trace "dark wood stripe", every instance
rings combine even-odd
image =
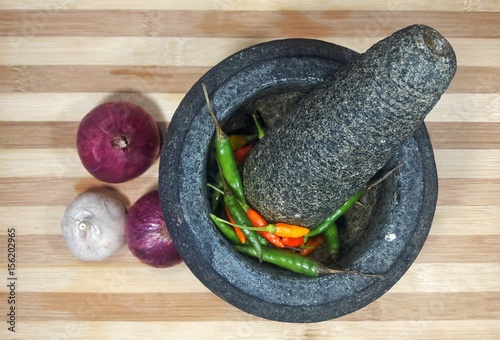
[[[148,92],[181,93],[187,92],[196,81],[207,71],[209,67],[181,67],[159,66],[78,66],[49,66],[0,66],[0,92],[114,92],[135,92],[144,93]]]
[[[498,13],[476,12],[457,12],[387,11],[231,11],[150,11],[128,10],[88,10],[36,11],[0,11],[0,36],[153,36],[176,37],[214,37],[227,38],[242,37],[247,38],[316,37],[328,37],[343,36],[360,38],[369,37],[384,37],[403,27],[414,24],[417,16],[419,23],[429,25],[437,29],[446,37],[475,38],[500,38],[500,32],[489,29],[498,18]]]
[[[444,179],[439,179],[439,184],[438,205],[467,206],[500,206],[500,179],[475,179],[469,178],[465,179],[461,178],[446,178]]]
[[[44,65],[21,65],[17,66],[0,66],[0,92],[8,93],[13,92],[138,92],[142,93],[151,92],[159,92],[182,93],[187,92],[193,85],[210,67],[143,66],[111,66],[97,65],[93,66],[75,65],[58,66]],[[500,93],[500,67],[473,67],[463,66],[458,69],[457,73],[446,93]]]
[[[261,321],[261,319],[242,312],[211,293],[151,293],[147,294],[121,293],[45,293],[23,292],[22,297],[16,303],[25,321],[52,321],[56,318],[60,321],[84,321],[183,322],[234,321]],[[389,293],[362,309],[338,319],[340,321],[400,321],[477,320],[495,320],[500,318],[500,292],[447,292],[425,293],[415,293]],[[7,300],[7,293],[0,293],[0,299]],[[474,306],[473,312],[463,306]]]
[[[0,148],[7,149],[26,149],[71,148],[75,147],[75,138],[79,122],[28,121],[30,122],[18,121],[0,121]],[[444,122],[427,122],[426,124],[434,149],[500,149],[500,122],[496,123]],[[159,128],[163,132],[167,131],[168,122],[162,121],[158,121]]]
[[[500,149],[500,122],[471,123],[457,122],[427,122],[426,124],[434,149]]]
[[[56,122],[52,121],[34,122],[6,121],[0,121],[0,149],[33,149],[76,148],[76,138],[79,122]],[[163,121],[157,121],[160,131],[164,134],[168,127],[168,123]],[[81,118],[85,115],[84,111]]]

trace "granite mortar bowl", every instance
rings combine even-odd
[[[387,292],[405,273],[418,255],[428,235],[434,214],[437,198],[437,175],[431,143],[424,123],[394,155],[381,172],[387,171],[399,164],[403,165],[366,196],[359,211],[350,212],[339,224],[342,241],[341,264],[357,271],[383,275],[385,280],[343,274],[315,277],[302,276],[239,254],[218,231],[209,218],[211,191],[205,184],[213,180],[216,172],[212,159],[214,127],[206,105],[201,84],[205,83],[209,91],[213,108],[226,131],[247,126],[251,120],[249,112],[262,103],[274,103],[269,112],[282,110],[326,79],[333,76],[339,67],[358,57],[358,53],[344,47],[318,40],[304,39],[286,39],[267,42],[249,47],[227,58],[208,71],[187,93],[177,109],[168,128],[160,160],[159,187],[165,219],[175,245],[187,266],[203,284],[222,299],[245,312],[270,320],[299,323],[318,322],[333,319],[361,309]]]

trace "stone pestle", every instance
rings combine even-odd
[[[312,227],[319,223],[364,185],[383,167],[393,154],[417,129],[448,87],[456,71],[456,56],[450,43],[436,30],[424,25],[413,25],[398,31],[375,44],[357,59],[338,70],[331,79],[318,86],[277,122],[251,152],[244,165],[243,178],[246,195],[249,203],[270,221],[280,221]]]

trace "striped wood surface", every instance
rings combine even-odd
[[[489,339],[500,338],[500,65],[500,2],[496,0],[350,1],[187,0],[121,1],[73,0],[1,0],[0,5],[0,256],[0,339],[74,339],[195,338],[231,339],[236,338],[312,339],[319,338],[389,338]],[[404,277],[384,296],[361,310],[338,319],[322,323],[285,325],[253,317],[225,303],[205,288],[183,264],[164,271],[141,265],[125,248],[102,263],[81,263],[69,255],[58,226],[65,207],[77,194],[89,188],[104,185],[89,176],[79,162],[74,143],[78,120],[98,103],[113,98],[129,99],[145,107],[165,129],[184,93],[209,68],[232,53],[259,42],[288,37],[317,38],[343,45],[361,52],[393,31],[416,22],[431,25],[447,36],[457,52],[459,67],[452,85],[426,120],[434,146],[440,181],[439,201],[431,233],[417,260]],[[16,333],[7,330],[8,307],[7,230],[16,229]],[[131,203],[157,183],[158,163],[141,178],[116,186]]]

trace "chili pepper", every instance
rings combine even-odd
[[[301,237],[305,235],[309,232],[309,229],[305,227],[301,226],[284,223],[278,222],[280,223],[271,224],[267,226],[269,227],[273,227],[274,225],[274,228],[270,228],[269,232],[277,235],[283,237],[289,237],[296,238]]]
[[[233,134],[228,136],[231,146],[233,151],[237,150],[248,144],[248,143],[258,137],[256,136],[258,135],[247,135]]]
[[[265,133],[256,115],[257,114],[253,114],[253,119],[257,129],[258,133],[257,135],[259,140],[263,138],[265,135]]]
[[[258,235],[255,230],[251,230],[254,228],[246,213],[240,204],[235,197],[236,196],[225,194],[224,201],[229,212],[232,217],[236,223],[231,225],[236,226],[242,230],[246,237],[253,247],[258,255],[259,258],[262,262],[262,247],[259,241]]]
[[[253,145],[252,144],[248,144],[234,151],[234,155],[236,162],[238,165],[242,164],[248,155],[251,150],[253,149]]]
[[[264,227],[268,225],[268,222],[255,210],[246,205],[247,206],[243,206],[243,207],[247,214],[254,227]]]
[[[242,230],[240,228],[233,226],[235,233],[242,244],[245,244],[246,242],[246,236]],[[230,213],[228,207],[227,209],[227,205],[225,208],[226,214],[229,220],[232,224],[235,224],[235,222]]]
[[[291,237],[283,237],[282,240],[283,244],[288,247],[297,248],[303,245],[304,241],[304,238],[302,237],[295,237],[297,238]]]
[[[345,203],[339,208],[337,209],[322,222],[311,230],[305,237],[307,238],[318,235],[322,233],[334,222],[339,218],[353,206],[359,199],[364,193],[364,190],[360,190],[354,195]]]
[[[277,235],[281,237],[295,237],[293,238],[301,237],[305,235],[309,232],[308,228],[301,226],[284,223],[279,222],[274,224],[269,224],[264,227],[252,227],[254,226],[249,227],[245,225],[241,225],[237,223],[233,224],[230,222],[220,219],[224,222],[240,228],[244,230],[247,229],[257,231],[266,231],[272,234]]]
[[[210,214],[210,216],[212,220],[224,236],[233,244],[241,244],[241,242],[232,226],[229,225],[224,223],[219,220],[217,220],[215,215],[214,214]]]
[[[305,256],[309,255],[311,253],[325,241],[325,238],[322,233],[309,239],[305,244],[300,252],[300,255]]]
[[[331,258],[336,260],[337,258],[340,247],[340,242],[338,234],[338,230],[337,226],[335,222],[333,222],[324,232],[323,234],[325,238],[327,247],[327,251]]]
[[[243,207],[247,214],[251,222],[254,227],[264,227],[268,225],[267,221],[255,210],[251,208],[247,205],[243,206]],[[285,247],[280,236],[264,231],[257,231],[257,233],[264,237],[268,241],[272,244],[280,248],[284,248]]]
[[[351,270],[337,269],[328,268],[312,258],[303,256],[295,252],[287,250],[270,247],[262,247],[262,257],[263,261],[274,264],[278,266],[291,271],[297,273],[313,277],[331,274],[347,274],[383,279],[383,276],[374,274],[366,274]],[[242,245],[235,245],[235,249],[239,252],[246,255],[254,257],[258,257],[258,254],[253,247]]]
[[[246,203],[243,187],[242,179],[239,173],[234,155],[229,139],[220,126],[211,106],[206,85],[202,84],[203,89],[208,108],[215,125],[216,131],[215,145],[216,153],[216,158],[220,167],[222,176],[236,197],[242,202]]]

